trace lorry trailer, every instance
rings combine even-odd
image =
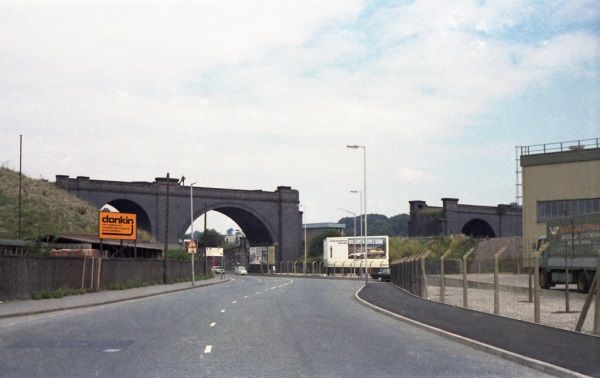
[[[579,292],[587,293],[598,268],[598,253],[600,249],[600,213],[590,213],[575,216],[558,218],[547,220],[547,234],[539,238],[537,244],[537,250],[547,242],[549,246],[540,256],[539,284],[541,288],[548,289],[558,284],[576,284]]]

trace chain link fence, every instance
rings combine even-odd
[[[578,293],[575,285],[559,285],[549,290],[541,290],[535,281],[535,276],[531,270],[523,269],[523,258],[518,256],[503,256],[504,251],[500,248],[492,258],[473,258],[470,250],[464,259],[434,260],[429,259],[426,253],[397,260],[391,263],[392,283],[413,294],[429,300],[441,302],[452,306],[456,306],[542,324],[564,329],[592,334],[600,335],[600,317],[596,313],[599,309],[597,296],[590,289],[590,293]]]

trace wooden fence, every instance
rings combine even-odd
[[[56,290],[60,288],[94,290],[104,290],[115,284],[136,280],[143,283],[163,283],[163,261],[156,259],[108,259],[73,257],[40,257],[21,255],[0,255],[0,301],[6,301],[20,299],[30,299],[33,293],[37,293],[48,290]],[[187,261],[167,261],[168,281],[191,279],[191,263]],[[195,267],[195,276],[205,275],[203,262],[196,262]]]

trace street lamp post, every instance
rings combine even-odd
[[[365,228],[364,237],[364,243],[365,251],[364,255],[365,259],[365,285],[369,284],[368,283],[368,254],[367,239],[368,233],[367,228],[368,230],[367,221],[367,181],[366,176],[367,178],[366,159],[366,146],[351,145],[347,145],[347,148],[355,149],[362,148],[363,150],[363,161],[364,165],[363,176],[363,182],[364,204],[364,230]]]
[[[362,205],[363,207],[362,198],[362,191],[358,190],[352,190],[351,193],[359,193],[360,195],[360,235],[362,238],[363,234],[363,230],[362,232],[363,226],[363,219]],[[364,253],[364,245],[363,247],[363,255]]]
[[[194,225],[193,227],[194,219],[193,214],[194,210],[193,203],[193,186],[198,183],[196,182],[195,182],[190,185],[190,209],[191,231],[191,240],[194,240]],[[192,280],[192,286],[194,286],[195,282],[195,270],[194,266],[195,254],[191,254],[191,258]]]
[[[307,239],[306,232],[307,228],[306,217],[306,206],[305,204],[301,204],[298,206],[304,207],[303,217],[304,219],[304,257],[303,270],[303,274],[306,276],[307,253]]]

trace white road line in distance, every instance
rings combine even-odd
[[[210,324],[210,327],[214,327],[216,324],[216,322],[214,322]]]
[[[211,353],[212,349],[212,345],[207,345],[205,348],[204,353],[207,354]]]

